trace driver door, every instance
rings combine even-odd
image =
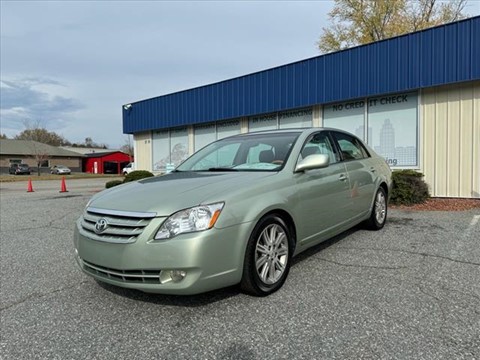
[[[351,207],[351,198],[349,194],[349,181],[344,163],[342,162],[327,131],[322,131],[311,136],[304,145],[299,157],[298,161],[315,154],[328,154],[330,161],[329,167],[320,169],[308,170],[294,175],[297,188],[297,229],[301,246],[323,239],[336,230],[340,226],[348,221],[349,208]]]

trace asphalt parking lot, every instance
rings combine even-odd
[[[478,210],[462,212],[412,212],[392,210],[385,228],[379,232],[353,229],[297,257],[283,288],[268,298],[256,298],[243,294],[235,287],[191,297],[179,297],[147,294],[100,284],[79,272],[73,257],[72,229],[89,198],[104,187],[105,179],[67,180],[68,193],[59,193],[60,183],[56,181],[34,182],[34,193],[26,193],[26,183],[0,183],[0,273],[1,277],[0,312],[1,327],[0,358],[7,359],[364,359],[480,359],[480,214]]]

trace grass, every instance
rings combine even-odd
[[[30,178],[33,180],[60,180],[63,176],[67,179],[82,179],[99,178],[112,179],[119,178],[123,178],[123,176],[118,174],[107,175],[103,174],[74,173],[70,175],[65,175],[42,174],[39,177],[35,172],[30,175],[14,175],[4,174],[0,175],[0,182],[9,182],[26,181]]]

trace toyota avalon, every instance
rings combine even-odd
[[[75,257],[78,264],[85,273],[100,281],[122,287],[163,294],[195,294],[238,284],[245,292],[259,296],[265,296],[279,289],[286,280],[293,256],[360,223],[373,230],[380,230],[386,222],[388,200],[392,189],[391,172],[385,161],[357,137],[343,131],[324,128],[278,130],[237,135],[211,143],[188,158],[171,173],[121,185],[96,194],[88,203],[75,227],[74,236]]]

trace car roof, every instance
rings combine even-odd
[[[300,133],[307,130],[312,129],[311,127],[309,128],[290,128],[282,129],[266,130],[254,131],[236,135],[239,136],[251,134],[268,133],[283,133],[296,132]]]
[[[292,128],[282,129],[268,130],[256,131],[245,133],[234,135],[227,138],[247,137],[253,135],[268,134],[276,134],[295,133],[300,134],[304,133],[308,134],[320,131],[333,131],[345,133],[357,137],[357,136],[341,129],[325,127],[306,127],[302,128]]]

